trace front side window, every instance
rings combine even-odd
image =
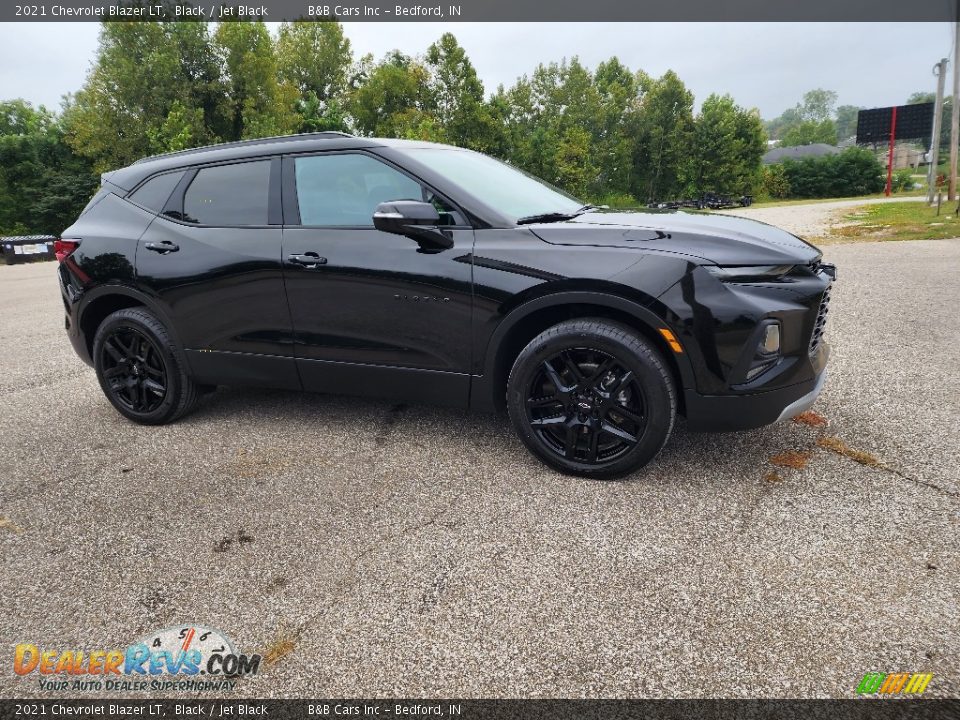
[[[144,183],[128,197],[131,201],[154,212],[161,212],[176,186],[184,175],[184,171],[179,171],[158,175],[151,178]]]
[[[298,203],[301,224],[313,226],[349,226],[372,227],[375,208],[381,203],[393,200],[426,200],[424,191],[419,183],[389,166],[366,155],[358,154],[334,154],[318,156],[299,157],[294,160]]]
[[[185,193],[183,219],[188,222],[214,226],[267,225],[271,160],[265,160],[204,168],[199,171]]]
[[[574,213],[583,206],[581,201],[537,178],[491,157],[471,151],[451,148],[400,148],[401,152],[433,170],[491,206],[517,219],[544,213]]]

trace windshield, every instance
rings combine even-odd
[[[413,148],[401,150],[405,154],[440,174],[470,193],[480,198],[487,204],[515,220],[531,216],[551,213],[570,214],[575,213],[583,206],[582,202],[552,186],[507,164],[485,155],[471,151],[441,148]]]

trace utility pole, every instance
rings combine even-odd
[[[937,169],[939,161],[939,153],[943,99],[946,70],[948,62],[947,58],[942,58],[940,62],[935,65],[933,72],[938,77],[933,123],[932,138],[931,138],[928,179],[928,203],[933,203],[936,191]]]
[[[958,142],[960,142],[960,17],[958,17],[955,27],[954,54],[953,81],[953,95],[951,111],[951,135],[950,158],[950,171],[948,193],[948,199],[953,201],[956,197],[958,162]]]

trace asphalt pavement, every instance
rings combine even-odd
[[[76,359],[66,337],[53,262],[0,269],[0,697],[57,697],[39,688],[37,673],[20,678],[10,670],[17,643],[62,649],[121,648],[157,629],[189,623],[219,629],[245,652],[267,655],[260,672],[224,694],[283,697],[850,697],[865,672],[933,672],[927,696],[960,695],[960,622],[957,533],[960,528],[960,240],[833,245],[825,256],[839,266],[827,335],[833,351],[826,388],[807,424],[791,422],[745,433],[701,435],[679,426],[659,459],[624,482],[587,481],[555,474],[528,455],[503,417],[339,397],[222,387],[179,424],[157,428],[136,426],[120,417],[102,396],[92,370]]]

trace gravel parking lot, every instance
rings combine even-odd
[[[890,198],[880,198],[777,205],[727,209],[719,212],[751,218],[783,228],[803,238],[831,241],[831,229],[851,223],[842,216],[854,209],[869,205],[897,202],[922,202],[926,198],[917,196],[899,197],[895,196]]]
[[[10,671],[14,645],[24,642],[61,649],[123,647],[156,629],[189,622],[222,629],[245,652],[269,653],[272,661],[233,692],[249,696],[660,697],[850,697],[865,671],[934,673],[926,695],[960,694],[960,621],[957,541],[960,494],[960,281],[960,240],[830,245],[825,255],[840,266],[827,335],[834,351],[825,393],[815,407],[826,427],[792,422],[744,434],[698,435],[679,427],[658,461],[624,482],[593,482],[556,475],[527,454],[502,417],[326,396],[222,387],[179,425],[152,429],[127,423],[103,399],[92,371],[75,357],[66,339],[52,262],[0,268],[0,553],[0,696],[43,696],[35,675],[19,679]]]

